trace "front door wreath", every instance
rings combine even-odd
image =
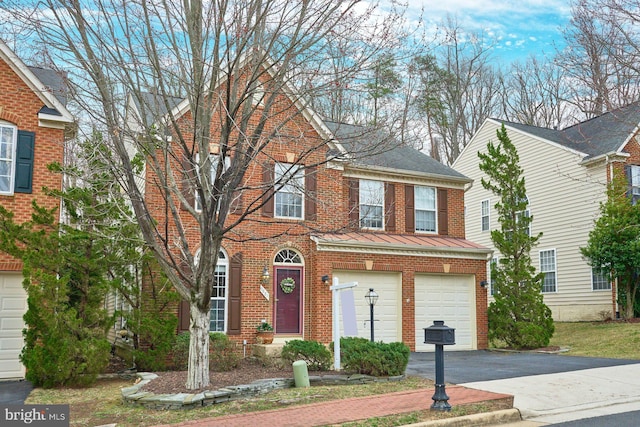
[[[295,282],[293,278],[287,277],[280,282],[280,286],[282,290],[285,294],[289,294],[292,293],[295,288]]]

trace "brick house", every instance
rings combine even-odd
[[[358,281],[354,296],[358,336],[369,337],[369,308],[364,297],[370,287],[380,294],[375,311],[376,340],[404,342],[414,350],[430,351],[432,346],[424,344],[423,328],[440,319],[456,329],[456,349],[481,349],[487,347],[487,323],[486,264],[492,251],[465,239],[464,210],[464,189],[471,181],[461,174],[414,149],[382,140],[382,136],[359,127],[324,121],[311,110],[282,92],[278,101],[285,111],[295,110],[297,115],[282,125],[271,119],[267,126],[281,125],[279,135],[298,135],[284,143],[273,143],[258,155],[247,171],[237,206],[232,206],[229,221],[234,221],[250,204],[258,202],[262,205],[245,219],[222,244],[216,269],[217,281],[211,300],[210,330],[225,332],[238,342],[253,343],[257,326],[263,319],[274,325],[276,343],[292,339],[311,339],[326,343],[332,340],[332,293],[329,288],[334,276],[342,283]],[[149,206],[159,206],[154,215],[162,222],[162,196],[152,184],[155,179],[150,167],[146,169],[145,198]],[[307,152],[293,178],[296,184],[266,190],[303,152]],[[148,105],[162,105],[151,101],[143,109],[138,101],[130,100],[128,118],[130,125],[149,112]],[[198,228],[194,218],[186,213],[180,221],[193,243],[197,242]],[[189,328],[188,304],[182,303],[177,309],[181,331]],[[189,114],[188,103],[177,99],[172,114],[179,120]],[[376,147],[387,143],[387,148],[363,157],[351,155],[362,150],[363,144]],[[286,278],[295,283],[293,290],[282,286]],[[219,148],[212,143],[209,155],[217,155]],[[160,119],[166,112],[160,106],[156,112]]]
[[[61,188],[61,175],[47,171],[47,164],[56,160],[62,162],[66,132],[73,128],[74,119],[65,106],[64,79],[54,71],[35,67],[27,67],[4,42],[0,40],[0,204],[14,213],[17,221],[31,220],[31,203],[34,199],[47,208],[59,207],[60,201],[43,194],[42,187]],[[22,286],[22,263],[0,252],[0,378],[24,378],[24,368],[18,358],[23,346],[22,330],[24,326],[22,318],[27,308],[25,291]]]
[[[500,227],[495,210],[496,196],[478,184],[486,176],[478,167],[478,152],[485,152],[489,140],[496,142],[496,131],[504,124],[511,140],[517,149],[526,182],[528,211],[534,218],[531,227],[531,234],[544,233],[536,248],[530,254],[536,270],[545,273],[543,291],[544,302],[550,307],[555,321],[587,321],[615,317],[618,310],[616,284],[593,269],[579,251],[586,245],[595,220],[600,215],[600,203],[606,200],[606,184],[610,182],[613,170],[624,170],[629,180],[630,192],[635,197],[640,194],[640,140],[638,136],[638,126],[640,122],[640,103],[636,102],[624,107],[562,129],[550,129],[493,119],[486,120],[452,166],[476,182],[465,194],[466,214],[466,235],[475,242],[493,248],[489,231]],[[496,252],[494,260],[501,255]]]

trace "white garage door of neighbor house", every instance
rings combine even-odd
[[[356,319],[359,337],[370,339],[370,307],[364,297],[372,287],[379,297],[374,308],[374,341],[393,342],[401,341],[401,335],[402,315],[400,302],[401,298],[401,273],[383,273],[363,271],[334,271],[332,276],[338,278],[340,283],[358,282],[358,286],[353,288],[356,312]],[[341,334],[343,334],[343,329],[341,320]]]
[[[443,320],[447,326],[455,328],[455,345],[444,346],[445,350],[453,351],[458,350],[472,350],[477,348],[474,276],[426,275],[415,275],[415,313],[416,351],[435,351],[435,344],[424,344],[424,328],[433,325],[434,320]]]
[[[0,274],[0,379],[19,378],[24,378],[25,370],[19,358],[23,345],[22,331],[24,327],[23,315],[25,314],[27,307],[26,293],[22,285],[22,274]]]

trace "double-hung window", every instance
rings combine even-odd
[[[210,331],[215,332],[226,332],[227,304],[228,260],[224,252],[220,251],[214,273],[214,282],[212,288],[210,303]]]
[[[0,123],[0,194],[13,194],[14,185],[16,148],[17,130],[15,126]]]
[[[592,268],[592,290],[596,291],[599,290],[611,290],[611,281],[609,275],[606,273]]]
[[[640,199],[640,166],[634,165],[630,165],[628,168],[629,179],[630,189],[630,196],[634,205],[637,204]]]
[[[418,232],[436,232],[436,189],[432,187],[419,186],[415,186],[414,189],[415,215],[415,230]]]
[[[303,219],[304,181],[304,174],[302,169],[295,165],[283,163],[275,163],[275,184],[277,189],[275,195],[275,216],[282,218],[290,218]]]
[[[384,217],[384,183],[381,181],[365,180],[359,180],[359,212],[360,228],[383,229]]]
[[[219,160],[219,155],[210,153],[208,158],[210,163],[210,184],[212,189],[214,184],[216,174],[216,170],[218,166]],[[202,210],[202,206],[199,195],[197,191],[195,191],[195,201],[194,206],[195,210],[199,212]],[[199,171],[200,158],[199,153],[196,153],[195,158],[196,166],[196,170]],[[226,156],[225,161],[225,170],[229,168],[230,164],[230,158]],[[205,194],[210,193],[205,190]]]
[[[542,287],[542,292],[547,293],[556,292],[557,288],[556,254],[555,248],[548,250],[541,250],[539,253],[540,270],[544,275]]]
[[[487,198],[487,200],[482,200],[481,203],[481,231],[489,231],[490,227],[490,202]]]

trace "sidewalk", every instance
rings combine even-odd
[[[174,427],[182,426],[197,427],[244,427],[248,426],[291,427],[306,427],[331,425],[372,418],[429,409],[432,403],[433,388],[410,391],[406,391],[380,395],[355,398],[296,406],[281,409],[247,413],[190,421],[170,425]],[[511,395],[496,393],[454,385],[446,387],[446,392],[449,397],[449,402],[452,406],[491,400],[507,398],[514,399]],[[168,424],[156,427],[168,427]]]

